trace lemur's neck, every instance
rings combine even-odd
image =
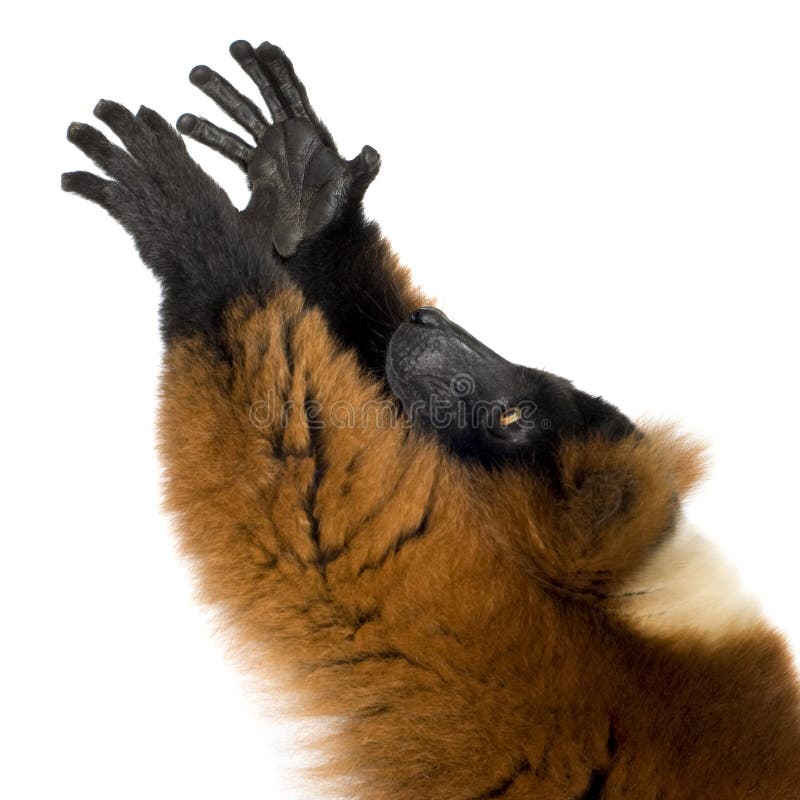
[[[644,635],[658,639],[683,639],[689,642],[702,642],[712,646],[723,644],[731,637],[745,635],[765,625],[757,600],[744,590],[737,572],[715,545],[682,517],[676,527],[675,534],[661,544],[622,590],[617,606],[619,613]]]

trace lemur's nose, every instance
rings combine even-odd
[[[447,321],[447,317],[441,311],[433,307],[425,306],[418,309],[409,316],[409,321],[415,324],[434,326],[438,326]]]

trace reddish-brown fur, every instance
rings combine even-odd
[[[457,461],[428,439],[375,413],[338,426],[327,415],[344,402],[358,410],[382,400],[382,389],[330,338],[322,316],[291,289],[274,296],[264,309],[244,299],[229,314],[225,337],[231,360],[220,360],[199,338],[176,342],[166,356],[160,429],[169,509],[174,512],[183,549],[197,566],[203,597],[223,612],[251,668],[291,691],[301,713],[331,718],[334,732],[322,743],[329,760],[317,777],[346,778],[342,794],[372,800],[502,798],[686,800],[800,797],[800,704],[790,658],[780,638],[764,626],[717,643],[645,638],[616,617],[612,603],[625,581],[673,529],[680,499],[701,476],[700,454],[693,444],[662,428],[615,444],[597,440],[564,444],[559,458],[565,487],[558,492],[519,468],[488,472]],[[311,401],[326,424],[311,426],[303,404]],[[282,416],[267,413],[286,403]]]

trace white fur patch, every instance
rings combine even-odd
[[[643,567],[621,591],[615,604],[618,613],[644,634],[660,637],[686,636],[713,644],[761,625],[764,621],[757,601],[743,589],[739,575],[714,544],[685,522],[681,520],[674,535],[656,550]]]

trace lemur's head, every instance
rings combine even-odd
[[[513,364],[487,347],[435,308],[422,307],[396,330],[388,346],[386,369],[389,385],[414,423],[431,430],[457,454],[492,465],[520,457],[545,464],[556,443],[566,438],[597,433],[613,439],[632,433],[635,427],[617,408],[577,389],[567,380],[544,371]]]

